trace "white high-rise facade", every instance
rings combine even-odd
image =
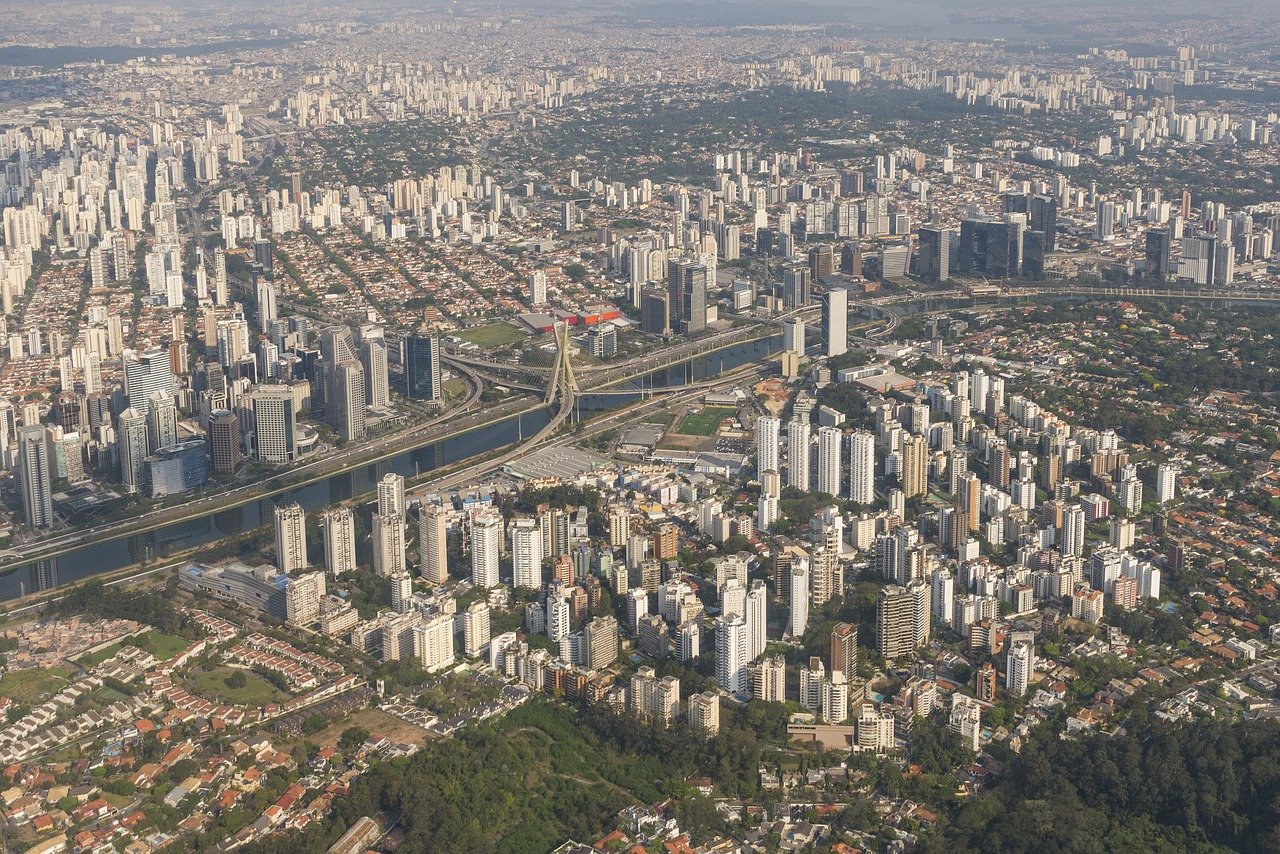
[[[498,586],[500,582],[499,569],[502,535],[502,516],[496,513],[483,513],[473,519],[471,529],[472,563],[472,583],[483,588],[490,588]]]
[[[275,537],[277,568],[283,573],[293,573],[305,568],[308,564],[306,549],[305,522],[305,514],[300,505],[295,503],[276,507],[274,511],[275,523]]]
[[[817,487],[818,492],[837,497],[841,495],[841,431],[835,427],[823,426],[818,430],[818,454]]]
[[[757,474],[769,471],[779,471],[779,456],[778,452],[780,423],[778,419],[770,416],[761,416],[756,422],[757,466]]]
[[[768,591],[763,580],[756,579],[745,597],[745,620],[747,631],[747,653],[748,661],[754,661],[764,653],[767,640],[767,611]]]
[[[342,507],[332,507],[321,514],[320,520],[325,550],[325,565],[328,572],[335,576],[356,570],[355,532],[353,515],[350,508]]]
[[[1035,656],[1032,644],[1025,641],[1020,641],[1013,644],[1007,657],[1005,687],[1012,694],[1016,696],[1024,696],[1027,692],[1035,666]]]
[[[716,677],[719,684],[727,691],[733,694],[744,694],[748,689],[747,667],[748,661],[748,631],[744,619],[738,615],[732,615],[719,621],[716,632]]]
[[[1175,466],[1168,464],[1162,464],[1157,467],[1156,480],[1156,502],[1161,505],[1166,504],[1174,499],[1176,491],[1176,481],[1180,472]]]
[[[405,545],[403,516],[396,514],[385,514],[375,513],[372,520],[373,564],[375,573],[380,576],[392,576],[405,571]]]
[[[791,608],[789,626],[790,635],[794,638],[801,638],[807,628],[810,596],[809,567],[807,558],[797,556],[792,559],[790,570],[790,602]]]
[[[377,494],[378,514],[383,515],[395,514],[405,516],[405,484],[403,476],[393,473],[387,473],[377,485]]]
[[[850,475],[848,499],[863,504],[870,504],[874,502],[875,456],[875,435],[865,431],[858,431],[851,434],[848,440],[850,463]]]
[[[436,505],[424,503],[420,508],[418,528],[420,565],[420,575],[431,584],[442,584],[448,579],[447,552],[447,517],[444,509]]]
[[[511,545],[513,569],[513,586],[539,590],[542,585],[542,557],[543,551],[541,529],[538,519],[523,517],[514,520],[511,530]]]
[[[788,422],[788,464],[787,485],[805,492],[811,490],[810,463],[810,423],[796,419]]]

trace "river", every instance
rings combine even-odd
[[[196,547],[210,545],[270,524],[273,505],[295,501],[310,512],[375,491],[377,482],[388,472],[411,478],[502,448],[537,432],[551,420],[551,409],[544,408],[400,453],[379,462],[323,478],[302,487],[227,510],[209,512],[141,534],[97,540],[55,558],[17,563],[0,571],[0,601],[12,599],[146,562],[155,562]],[[664,388],[700,382],[777,352],[782,347],[780,334],[767,339],[733,346],[677,364],[611,388],[617,390],[636,389],[636,395],[582,395],[579,410],[585,413],[614,409],[639,399],[641,388]]]

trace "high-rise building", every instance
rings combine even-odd
[[[405,339],[404,363],[407,393],[408,398],[419,400],[437,401],[443,398],[441,378],[440,353],[438,336],[423,329]]]
[[[842,433],[838,427],[819,427],[818,435],[817,492],[836,497],[840,497],[841,477],[842,467],[841,463]]]
[[[391,602],[392,610],[399,614],[407,613],[412,609],[413,603],[412,595],[413,591],[412,579],[407,572],[402,571],[390,578],[391,592]]]
[[[697,732],[705,737],[713,737],[718,734],[720,727],[720,697],[713,690],[702,693],[695,693],[689,697],[687,715],[690,726]]]
[[[233,474],[241,458],[240,450],[241,444],[239,421],[234,413],[226,409],[220,409],[210,412],[208,436],[210,457],[214,474]]]
[[[1011,645],[1006,664],[1006,673],[1005,688],[1011,694],[1020,697],[1026,695],[1035,667],[1035,658],[1034,649],[1031,643],[1025,640],[1016,642]]]
[[[951,276],[951,257],[956,236],[953,230],[927,226],[921,228],[918,234],[917,275],[924,279],[941,282],[949,280]]]
[[[326,406],[332,405],[335,409],[336,423],[340,437],[348,442],[357,441],[364,437],[366,427],[365,404],[365,383],[363,366],[359,362],[339,364],[335,367],[336,380],[333,388],[336,396],[331,400],[326,397]]]
[[[649,288],[644,290],[641,297],[641,327],[644,332],[657,335],[669,335],[672,331],[672,320],[671,299],[668,291],[654,288]]]
[[[148,448],[151,453],[171,446],[177,443],[177,435],[178,417],[176,403],[171,392],[165,391],[158,391],[150,398],[147,416],[148,422]]]
[[[708,267],[691,259],[681,259],[668,262],[668,291],[672,326],[677,328],[681,334],[687,335],[703,331],[706,327],[707,309]]]
[[[929,586],[919,580],[905,586],[891,585],[881,588],[877,604],[877,640],[879,651],[885,659],[890,660],[911,654],[929,641],[931,623]]]
[[[1169,503],[1175,498],[1177,477],[1181,474],[1178,468],[1170,464],[1161,464],[1157,466],[1156,479],[1156,502],[1161,505]]]
[[[848,290],[843,288],[835,288],[824,294],[822,304],[822,323],[824,352],[827,357],[838,356],[848,351]]]
[[[830,667],[833,672],[841,672],[848,676],[855,676],[857,672],[858,655],[857,644],[857,626],[852,624],[842,622],[836,624],[832,631],[830,641]]]
[[[121,480],[127,491],[132,492],[140,491],[145,485],[144,461],[148,453],[148,441],[147,418],[144,410],[130,406],[119,415],[117,431],[117,449],[121,470]]]
[[[811,490],[810,453],[810,425],[808,421],[796,418],[788,423],[788,462],[787,485],[805,492]]]
[[[364,376],[364,401],[367,406],[378,408],[386,407],[390,401],[388,355],[386,342],[380,335],[364,338],[361,343],[361,364]]]
[[[1167,228],[1153,228],[1147,231],[1145,241],[1145,277],[1158,281],[1166,281],[1171,273],[1171,246],[1172,242],[1170,232]]]
[[[747,655],[749,661],[754,661],[764,653],[767,641],[767,604],[769,596],[764,580],[756,579],[752,584],[746,595],[744,606],[744,620],[746,624],[748,639]]]
[[[377,505],[377,513],[383,515],[398,515],[403,517],[406,511],[405,494],[405,482],[403,476],[393,473],[386,473],[376,487]]]
[[[745,694],[749,687],[747,677],[748,653],[748,635],[745,621],[741,616],[732,615],[719,621],[716,632],[716,681],[728,692],[736,695]]]
[[[542,586],[543,551],[541,527],[537,519],[526,517],[518,517],[513,522],[511,528],[513,575],[513,587],[540,590]]]
[[[807,629],[810,597],[810,576],[808,555],[792,557],[789,574],[789,592],[790,612],[788,629],[793,639],[801,639]]]
[[[835,265],[834,258],[834,249],[831,243],[820,243],[810,247],[807,255],[811,280],[817,282],[822,282],[832,277]]]
[[[17,431],[18,451],[14,470],[21,496],[25,522],[29,528],[51,528],[55,522],[52,503],[52,490],[48,449],[43,428],[37,423],[22,427]]]
[[[779,431],[780,423],[777,418],[770,416],[762,416],[757,419],[755,427],[756,435],[757,474],[761,475],[767,471],[779,471]]]
[[[124,361],[124,393],[127,404],[144,413],[150,413],[152,397],[158,390],[173,396],[173,372],[168,352],[157,347],[140,354],[125,353]]]
[[[326,570],[332,575],[337,576],[356,570],[355,528],[352,510],[347,507],[331,507],[320,514],[320,522],[323,539]]]
[[[420,508],[418,528],[420,563],[420,573],[423,579],[434,585],[443,584],[448,578],[447,553],[447,517],[444,509],[437,505],[424,503]]]
[[[585,625],[583,631],[587,669],[597,670],[607,667],[616,661],[618,653],[618,626],[616,618],[612,616],[597,616]]]
[[[295,459],[297,451],[297,436],[295,402],[293,391],[288,385],[263,385],[255,388],[251,397],[254,416],[256,459],[272,463],[284,463]]]
[[[874,489],[875,469],[875,435],[865,431],[857,431],[849,435],[850,477],[848,499],[863,504],[872,504],[875,499]]]
[[[373,567],[375,574],[385,577],[392,576],[405,570],[405,528],[403,515],[397,514],[390,514],[374,513],[372,520]]]
[[[488,589],[500,585],[499,566],[501,549],[503,518],[499,513],[482,512],[472,519],[471,527],[472,567],[472,584]]]
[[[299,504],[277,505],[274,509],[276,560],[277,568],[284,573],[293,573],[305,568],[309,564],[306,549],[305,513]]]
[[[906,498],[921,496],[927,492],[929,455],[928,442],[923,436],[911,435],[903,439],[902,466],[900,478],[903,493]]]
[[[784,310],[791,311],[809,304],[811,300],[811,288],[810,269],[806,264],[790,263],[783,266],[783,298]]]
[[[1065,556],[1083,556],[1084,548],[1086,521],[1084,511],[1078,503],[1065,509],[1062,514],[1062,533],[1060,545],[1060,553]]]
[[[487,651],[491,637],[491,611],[486,601],[478,600],[470,604],[461,616],[463,640],[463,654],[469,657],[480,657]]]

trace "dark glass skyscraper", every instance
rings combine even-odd
[[[433,401],[442,399],[440,356],[438,336],[424,332],[419,332],[405,338],[404,362],[407,396],[412,399]]]

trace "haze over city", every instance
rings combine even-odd
[[[742,2],[388,2],[376,4],[0,3],[0,848],[23,852],[650,852],[1263,851],[1280,849],[1280,317],[1280,30],[1272,3]]]

